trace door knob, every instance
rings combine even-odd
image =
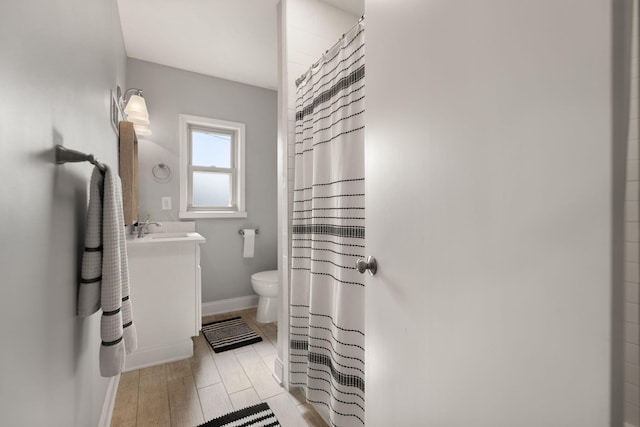
[[[373,256],[369,256],[366,261],[363,259],[358,259],[356,262],[356,269],[361,273],[368,271],[370,275],[375,275],[377,271],[377,261]]]

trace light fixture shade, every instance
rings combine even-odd
[[[148,119],[148,112],[144,98],[140,95],[135,94],[131,96],[128,101],[124,110],[125,114],[129,115],[132,114],[140,116],[146,116]]]
[[[126,116],[127,120],[134,123],[134,124],[143,125],[149,125],[150,123],[149,118],[150,117],[135,113],[131,113]]]
[[[124,95],[120,99],[120,105],[124,107],[123,112],[126,120],[133,123],[135,131],[137,135],[151,135],[151,131],[149,127],[150,121],[145,99],[143,98],[141,89],[131,88],[126,91]]]
[[[148,125],[136,124],[134,121],[134,129],[136,133],[136,135],[143,136],[147,136],[152,134],[152,133]]]

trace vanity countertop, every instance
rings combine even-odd
[[[153,244],[166,243],[188,242],[189,241],[203,243],[207,240],[203,236],[196,232],[158,232],[154,233],[149,233],[140,238],[135,235],[127,235],[127,244],[129,247],[133,246]]]
[[[138,238],[136,233],[127,233],[127,247],[135,247],[151,244],[167,243],[190,242],[188,241],[203,243],[207,240],[204,237],[195,231],[195,222],[191,221],[172,221],[170,222],[151,223],[149,227],[149,233],[145,234],[143,238]]]

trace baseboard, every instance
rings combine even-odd
[[[116,397],[120,378],[120,374],[110,378],[105,397],[99,422],[98,427],[110,427],[114,408],[115,406]]]
[[[202,316],[205,316],[230,312],[255,307],[258,305],[258,295],[247,296],[234,298],[209,302],[202,303]]]
[[[274,362],[274,369],[273,376],[280,386],[284,386],[283,385],[284,364],[283,363],[277,356]]]
[[[134,370],[171,362],[188,358],[193,356],[193,343],[191,339],[175,343],[169,346],[141,350],[139,349],[127,355],[125,365],[125,371],[130,371]]]

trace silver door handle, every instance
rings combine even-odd
[[[357,270],[361,273],[368,271],[370,275],[375,275],[377,271],[377,261],[373,256],[369,256],[366,261],[363,259],[358,259],[355,265]]]

